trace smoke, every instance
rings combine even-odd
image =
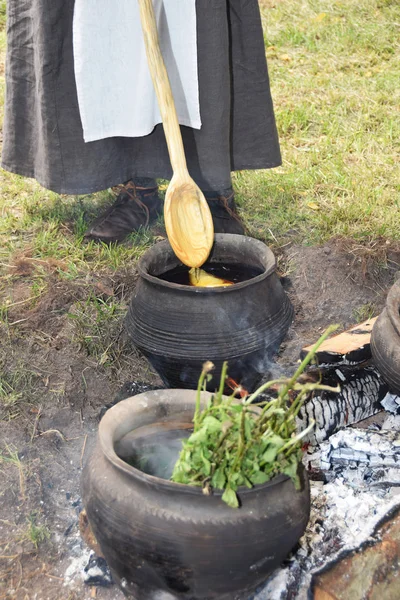
[[[177,428],[177,423],[159,423],[154,425],[140,428],[132,431],[123,437],[115,446],[115,451],[120,458],[132,466],[147,474],[169,480],[182,447],[182,440],[188,438],[193,429],[187,429]]]

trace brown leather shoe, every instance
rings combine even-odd
[[[205,197],[210,208],[213,220],[215,233],[228,233],[241,235],[245,235],[245,228],[239,216],[236,211],[236,206],[233,192],[226,196],[224,195],[219,195],[211,196],[205,191]]]
[[[132,180],[125,184],[117,187],[119,191],[118,197],[110,207],[92,223],[90,227],[85,234],[86,238],[109,243],[114,242],[122,241],[131,233],[149,225],[156,219],[162,210],[162,204],[158,194],[158,187],[145,188],[137,186]]]

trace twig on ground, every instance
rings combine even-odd
[[[39,436],[42,436],[51,433],[55,433],[60,436],[63,441],[67,441],[65,437],[59,430],[55,429],[50,429],[40,433]]]
[[[82,469],[83,467],[83,460],[86,446],[88,435],[89,434],[86,434],[84,440],[81,454],[80,461],[80,465]]]

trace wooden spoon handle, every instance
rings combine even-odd
[[[168,75],[160,48],[157,25],[152,0],[138,0],[139,4],[141,21],[145,44],[149,68],[155,89],[161,115],[171,163],[174,173],[178,173],[184,177],[188,174],[183,142],[174,100]]]

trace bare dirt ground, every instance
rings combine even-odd
[[[1,327],[0,354],[11,391],[3,404],[0,427],[3,450],[0,459],[0,600],[76,600],[96,597],[107,600],[117,600],[123,597],[116,588],[90,588],[82,583],[81,570],[88,553],[79,535],[78,518],[81,508],[79,483],[82,467],[93,446],[101,409],[112,401],[125,382],[136,381],[159,384],[158,377],[130,345],[123,331],[123,311],[106,319],[94,314],[89,337],[80,320],[80,308],[92,291],[101,298],[117,297],[121,307],[126,307],[135,284],[136,274],[118,270],[112,277],[71,281],[59,280],[50,267],[48,291],[33,309],[25,302],[29,289],[30,263],[22,261],[9,279],[9,291],[14,301],[8,313],[8,323]],[[279,362],[286,370],[297,361],[301,347],[316,340],[323,329],[331,323],[338,323],[344,328],[380,312],[389,288],[400,275],[400,249],[379,242],[373,246],[359,246],[338,240],[322,247],[287,246],[276,251],[283,283],[295,307],[295,322],[281,350]],[[101,340],[101,352],[94,352],[91,343],[97,335]]]

